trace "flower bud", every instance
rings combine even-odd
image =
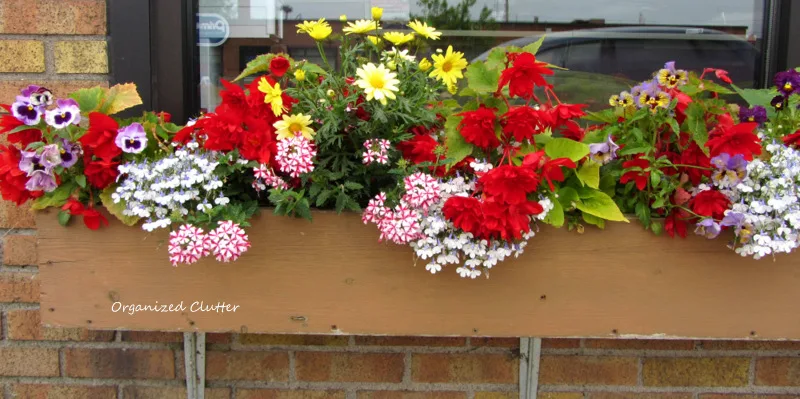
[[[421,71],[425,72],[431,68],[433,66],[432,65],[428,59],[426,57],[419,62],[419,67]]]
[[[297,81],[304,81],[305,79],[305,71],[301,69],[297,69],[294,73],[294,76]]]
[[[396,72],[397,66],[395,62],[396,61],[391,60],[386,63],[386,64],[389,69]]]
[[[346,14],[343,14],[339,16],[339,20],[343,22],[346,22],[347,21],[347,17]]]
[[[376,21],[378,21],[382,18],[383,14],[383,8],[377,7],[372,7],[371,10],[372,19]]]
[[[334,90],[330,89],[328,89],[326,95],[327,93],[327,96],[332,98],[336,95],[335,94]]]

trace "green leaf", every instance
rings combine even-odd
[[[319,75],[327,75],[327,72],[322,68],[316,64],[307,62],[306,62],[301,65],[300,69],[307,73],[311,73]]]
[[[472,145],[466,142],[464,138],[458,130],[458,125],[463,118],[456,116],[451,116],[446,119],[445,125],[446,139],[445,143],[447,148],[446,158],[452,159],[452,163],[455,164],[461,161],[472,153],[473,149]]]
[[[650,225],[650,229],[652,230],[654,234],[659,235],[663,234],[664,229],[664,225],[662,222],[658,221],[653,221]]]
[[[582,198],[576,205],[577,208],[585,213],[607,220],[612,221],[629,222],[627,220],[611,197],[599,190],[593,190],[590,196],[582,196]]]
[[[604,229],[605,225],[605,220],[603,219],[587,213],[582,213],[582,217],[584,221],[588,224],[596,226],[600,228],[600,229]]]
[[[672,130],[675,134],[676,136],[680,134],[680,128],[678,123],[676,119],[672,118],[670,118],[666,120]]]
[[[613,197],[615,193],[616,182],[616,178],[611,174],[603,174],[600,180],[599,189],[604,192],[609,196]]]
[[[486,66],[490,69],[500,69],[505,66],[506,56],[506,49],[501,47],[496,47],[491,50],[487,58],[486,62]]]
[[[705,111],[701,104],[692,101],[688,106],[685,112],[686,114],[686,123],[690,133],[691,133],[693,139],[704,152],[708,151],[705,147],[705,145],[708,140],[708,133],[705,120]]]
[[[75,176],[75,182],[82,188],[86,188],[87,181],[86,180],[86,176],[81,174],[82,175],[79,175]]]
[[[558,191],[558,200],[564,208],[569,209],[573,207],[573,203],[578,202],[580,198],[577,191],[573,188],[568,186],[563,186]]]
[[[81,113],[86,114],[97,111],[102,103],[108,89],[100,87],[93,87],[95,88],[80,89],[70,94],[70,98],[71,98],[78,102]]]
[[[487,94],[495,92],[497,89],[500,73],[499,69],[488,69],[485,63],[481,61],[476,61],[468,66],[465,76],[468,80],[468,87],[470,88],[479,94]]]
[[[652,149],[652,146],[648,145],[644,145],[640,146],[636,146],[626,147],[618,151],[618,155],[622,156],[624,155],[628,155],[641,153],[645,153],[651,149]]]
[[[347,181],[349,182],[345,182],[344,185],[347,189],[354,190],[359,190],[363,188],[363,185],[359,184],[360,183],[353,182]]]
[[[578,161],[590,153],[589,145],[569,139],[563,138],[554,138],[545,145],[545,152],[547,156],[554,159],[561,158],[568,158],[576,162]]]
[[[138,93],[136,85],[132,83],[127,83],[125,84],[118,84],[110,88],[106,93],[100,112],[109,115],[113,115],[122,111],[142,104],[142,100]]]
[[[68,183],[57,187],[54,191],[47,193],[43,196],[38,198],[32,202],[31,209],[36,210],[40,210],[51,207],[60,207],[65,204],[67,200],[75,189],[76,185],[73,183]]]
[[[347,204],[347,202],[349,197],[345,193],[344,191],[340,191],[337,196],[336,201],[335,210],[336,208],[337,213],[341,213],[344,209]]]
[[[584,116],[581,119],[593,122],[604,123],[617,123],[618,118],[613,108],[609,108],[602,111],[596,112],[589,112]]]
[[[576,175],[581,182],[587,186],[595,189],[599,189],[600,179],[600,171],[601,165],[591,160],[588,160],[577,170]]]
[[[562,227],[565,221],[564,209],[560,202],[556,199],[552,197],[553,208],[549,211],[545,217],[544,222],[551,225],[555,227]]]
[[[777,89],[773,88],[767,89],[743,89],[733,84],[731,85],[733,89],[737,93],[748,103],[750,107],[757,105],[763,106],[767,109],[768,115],[771,119],[773,117],[775,112],[773,107],[771,105],[771,100],[778,95]]]
[[[65,211],[59,211],[58,216],[58,221],[61,226],[66,226],[69,222],[71,218],[71,214]]]
[[[538,40],[523,47],[522,51],[531,53],[535,55],[537,53],[545,39],[545,35],[542,35]]]
[[[116,184],[108,187],[101,192],[99,196],[103,205],[107,210],[124,224],[128,226],[134,226],[140,219],[139,217],[122,215],[122,211],[126,208],[126,204],[123,200],[116,204],[111,196],[116,190],[117,186]]]
[[[642,224],[643,222],[644,226],[649,224],[651,219],[651,212],[649,207],[645,204],[641,202],[637,202],[634,209],[635,214]]]
[[[232,82],[236,82],[246,77],[260,72],[264,72],[269,70],[269,65],[271,60],[274,56],[274,54],[263,54],[258,56],[247,64],[245,68]]]
[[[311,221],[312,217],[310,210],[310,206],[308,200],[304,198],[298,202],[294,209],[297,216],[305,219]]]
[[[333,192],[332,190],[323,190],[319,195],[316,200],[316,207],[322,207]]]

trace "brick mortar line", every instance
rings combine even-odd
[[[403,362],[404,362],[403,367],[402,383],[405,385],[410,385],[412,382],[412,353],[407,351],[404,355]]]
[[[79,341],[29,340],[5,340],[0,342],[0,348],[20,348],[18,349],[33,348],[64,349],[118,349],[141,350],[182,350],[182,344],[176,343],[160,343],[138,342],[101,342]]]
[[[39,270],[38,265],[16,266],[12,266],[0,265],[0,273],[4,272],[15,273],[31,273],[38,274]]]
[[[185,387],[183,380],[171,379],[164,379],[160,380],[154,379],[148,379],[94,378],[56,377],[35,377],[13,376],[0,376],[0,383],[52,385],[64,385],[89,387],[100,386],[131,385],[153,387]]]
[[[106,82],[110,81],[110,74],[87,74],[83,73],[77,74],[60,74],[38,73],[0,73],[0,82],[8,81],[13,82],[24,82],[32,80],[53,81],[102,81]],[[60,95],[60,93],[55,94]]]
[[[539,392],[574,392],[578,391],[593,392],[644,393],[692,393],[715,394],[753,394],[757,395],[766,394],[800,394],[800,387],[760,386],[725,387],[703,386],[669,386],[661,387],[657,386],[613,385],[595,385],[588,384],[584,385],[539,385]]]
[[[0,311],[19,310],[39,310],[40,308],[39,303],[21,302],[0,302]]]
[[[289,383],[294,385],[297,381],[296,362],[296,360],[295,351],[288,351],[289,367]]]
[[[757,358],[753,356],[750,360],[748,372],[748,385],[751,386],[756,386],[755,382],[756,376],[756,366]]]
[[[120,385],[118,385],[117,388],[117,399],[124,399],[124,386]]]
[[[4,237],[8,235],[36,235],[37,229],[19,228],[8,228],[4,229],[0,229],[0,236]],[[2,77],[6,74],[0,74],[0,81],[2,81]]]
[[[649,350],[613,349],[543,349],[542,355],[567,356],[574,355],[587,356],[608,356],[631,357],[642,356],[650,358],[657,357],[763,357],[785,356],[796,357],[800,354],[800,349],[762,350]]]
[[[93,35],[77,34],[73,35],[63,34],[24,34],[2,33],[0,36],[0,40],[24,40],[47,41],[85,41],[89,40],[109,42],[109,35]]]
[[[279,351],[334,352],[359,353],[403,353],[407,352],[416,353],[469,354],[509,354],[511,348],[485,347],[478,348],[456,347],[396,346],[359,346],[351,347],[347,346],[281,345],[244,345],[232,343],[230,347],[230,351],[239,351],[243,352],[254,351]]]
[[[409,391],[418,392],[441,391],[455,391],[459,392],[478,391],[513,392],[518,392],[518,384],[463,383],[415,383],[408,385],[397,383],[360,382],[356,381],[342,382],[327,381],[319,382],[298,381],[295,385],[287,382],[245,381],[237,380],[207,380],[206,387],[211,388],[222,388],[226,387],[240,389],[279,389],[338,390],[345,390],[349,389],[383,391]]]
[[[44,49],[45,74],[49,75],[53,75],[57,74],[56,68],[55,51],[55,42],[51,40],[42,40]]]
[[[2,339],[0,342],[7,341],[9,340],[9,329],[8,322],[7,313],[3,311],[0,311],[0,322],[2,326],[2,330],[0,332],[1,336],[2,334]]]
[[[353,388],[352,388],[345,391],[345,398],[348,399],[357,399],[357,391]]]
[[[66,354],[64,350],[63,349],[59,349],[58,353],[59,369],[59,375],[63,377],[67,377],[66,362]]]

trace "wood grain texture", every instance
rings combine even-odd
[[[359,216],[317,212],[312,223],[262,213],[248,230],[253,247],[237,262],[224,265],[211,259],[189,266],[172,268],[167,261],[165,233],[151,234],[124,226],[110,217],[111,227],[92,232],[82,226],[60,227],[54,214],[38,213],[37,218],[43,321],[45,325],[105,329],[306,333],[466,336],[634,336],[800,339],[800,254],[756,261],[739,257],[725,247],[725,239],[711,241],[695,236],[683,240],[652,236],[636,224],[611,224],[605,232],[589,228],[584,235],[544,227],[520,259],[499,264],[488,279],[462,280],[451,267],[432,277],[424,268],[424,260],[416,263],[408,247],[377,243],[377,230],[361,223]],[[111,311],[115,300],[127,304],[185,304],[187,311],[168,313],[141,312],[134,315]],[[236,313],[190,312],[190,305],[197,301],[240,305]]]

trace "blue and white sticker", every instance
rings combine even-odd
[[[230,27],[228,21],[222,16],[218,14],[208,13],[197,13],[197,19],[198,45],[206,47],[214,47],[222,45],[228,38],[230,34]]]

